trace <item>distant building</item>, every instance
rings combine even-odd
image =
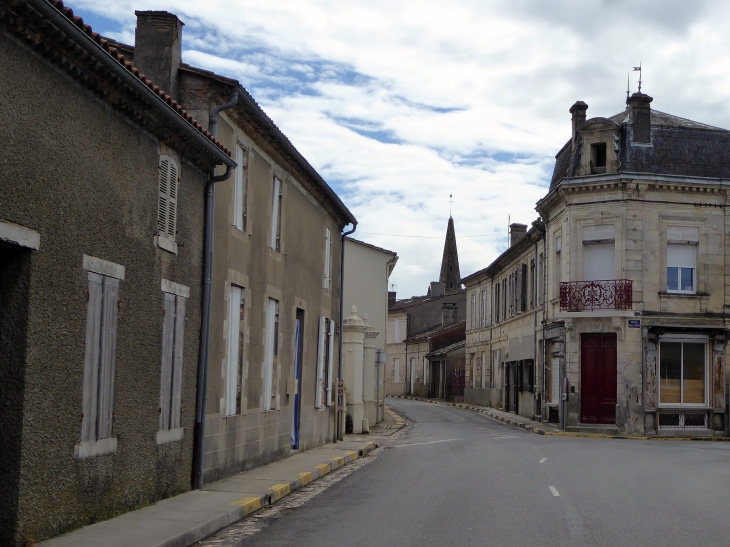
[[[387,395],[451,396],[451,373],[464,375],[463,322],[466,316],[465,292],[461,285],[453,218],[449,218],[439,281],[431,283],[426,296],[415,296],[408,299],[396,300],[395,293],[391,291],[388,311],[387,344],[388,359],[385,376],[385,391]],[[450,333],[445,336],[436,336],[445,329]],[[442,341],[447,338],[449,343],[443,346]],[[433,353],[437,348],[441,353]]]
[[[463,279],[477,316],[486,321],[467,319],[467,353],[479,361],[483,352],[492,375],[490,393],[473,392],[473,398],[528,416],[560,423],[562,427],[646,435],[728,435],[726,346],[730,289],[725,273],[729,267],[726,178],[730,177],[730,131],[687,120],[651,109],[652,97],[637,92],[627,100],[627,110],[609,118],[586,119],[587,105],[580,101],[571,106],[573,135],[558,153],[549,193],[536,204],[542,220],[524,237],[488,267]],[[505,287],[504,279],[515,266],[537,280],[535,290],[528,289],[536,307],[525,306],[518,278],[516,291]],[[532,276],[532,260],[536,260],[537,273]]]

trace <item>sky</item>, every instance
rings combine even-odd
[[[136,10],[167,10],[183,20],[183,61],[239,80],[340,197],[359,221],[354,237],[398,253],[399,259],[390,281],[399,298],[425,294],[429,283],[438,279],[449,213],[453,214],[462,278],[485,267],[507,248],[508,222],[530,223],[536,219],[535,202],[547,193],[556,154],[571,136],[570,106],[579,99],[589,104],[588,117],[616,115],[625,109],[627,83],[636,92],[639,73],[630,69],[642,63],[643,91],[655,97],[651,108],[723,128],[730,128],[730,2],[719,0],[576,0],[444,1],[422,0],[279,0],[272,2],[241,0],[114,0],[67,0],[67,4],[99,33],[133,45]]]

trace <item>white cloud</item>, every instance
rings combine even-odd
[[[536,217],[534,202],[545,194],[555,155],[570,136],[570,105],[580,98],[589,104],[589,116],[609,116],[622,111],[629,68],[643,62],[645,91],[653,95],[656,109],[721,127],[730,127],[730,77],[726,68],[730,63],[730,4],[716,0],[668,3],[662,0],[626,0],[538,2],[531,0],[492,1],[378,0],[282,0],[266,3],[249,1],[123,0],[103,6],[95,0],[76,0],[73,9],[117,21],[113,38],[133,42],[134,9],[162,9],[177,13],[186,24],[183,37],[184,61],[239,79],[316,169],[333,185],[359,220],[357,235],[364,240],[399,252],[400,258],[392,277],[402,295],[419,294],[438,276],[451,195],[463,276],[485,266],[506,247],[507,218],[528,224]],[[363,232],[434,237],[426,239],[371,235]],[[636,89],[636,73],[631,73],[631,88]],[[498,232],[499,236],[467,237]]]

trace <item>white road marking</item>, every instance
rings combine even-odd
[[[549,486],[550,491],[552,492],[553,496],[557,497],[561,496],[560,495],[557,490],[554,486]]]
[[[517,438],[520,436],[514,435],[510,436],[504,436],[492,437],[492,439],[502,439],[513,438]]]
[[[540,464],[545,463],[545,461],[548,459],[546,457],[542,458],[539,462]]]
[[[409,446],[424,445],[440,443],[446,442],[457,441],[462,440],[460,439],[448,439],[444,440],[440,440],[427,442],[416,443],[412,443],[401,445],[396,445],[393,447],[404,447]]]

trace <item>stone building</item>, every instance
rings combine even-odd
[[[236,167],[227,150],[184,109],[58,0],[32,0],[0,4],[0,155],[0,402],[0,485],[0,545],[24,545],[189,490],[192,466],[201,304],[205,188],[215,166]]]
[[[173,14],[162,11],[138,11],[135,46],[116,44],[143,71],[169,83],[170,92],[231,150],[240,167],[228,181],[215,185],[214,235],[209,346],[206,366],[200,366],[207,379],[199,410],[203,440],[198,446],[198,485],[288,456],[292,449],[305,450],[334,439],[336,432],[335,391],[338,366],[342,231],[347,224],[357,224],[354,216],[238,81],[181,62],[182,22]]]
[[[463,370],[463,347],[458,347],[458,339],[451,340],[448,345],[455,345],[448,352],[444,352],[444,346],[437,345],[441,353],[432,360],[428,355],[437,348],[429,343],[429,337],[447,327],[451,333],[451,327],[464,321],[466,315],[465,292],[461,287],[454,223],[451,216],[448,221],[439,281],[430,283],[426,296],[416,296],[398,301],[394,292],[389,293],[387,332],[387,361],[385,375],[385,395],[399,395],[410,394],[424,396],[448,395],[449,376],[452,370]]]
[[[537,368],[537,400],[542,399],[541,417],[568,427],[646,435],[727,435],[726,311],[730,305],[730,283],[725,273],[730,265],[726,238],[730,236],[726,214],[728,195],[726,180],[730,174],[730,132],[651,109],[652,97],[638,92],[628,98],[626,111],[611,117],[586,119],[587,104],[579,101],[572,106],[572,136],[558,154],[548,194],[536,204],[544,225],[543,235],[536,234],[538,254],[543,248],[545,281],[543,291],[542,345],[536,332],[535,344],[544,361]],[[467,352],[476,347],[475,332],[468,334]],[[477,290],[472,275],[467,290]],[[489,324],[495,323],[492,303]],[[499,365],[507,359],[499,354]]]

